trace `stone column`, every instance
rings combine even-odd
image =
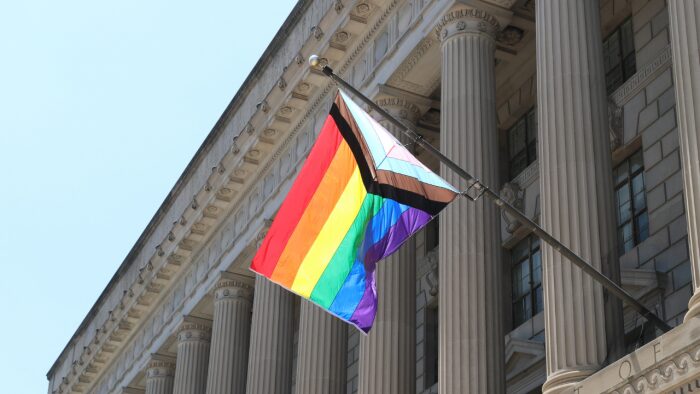
[[[502,321],[502,290],[500,230],[499,211],[490,201],[483,199],[473,202],[458,198],[441,213],[440,222],[439,263],[439,392],[444,393],[503,393],[505,384],[504,367],[504,337]],[[496,122],[495,93],[495,36],[500,27],[499,20],[483,10],[459,7],[449,12],[439,21],[435,31],[441,42],[442,58],[441,129],[440,148],[444,154],[490,186],[499,185],[499,155]],[[463,180],[441,164],[441,174],[447,181],[464,190],[467,186]]]
[[[151,360],[148,365],[146,372],[146,394],[173,394],[173,384],[176,364],[173,360],[164,356],[157,355],[153,355]]]
[[[686,320],[700,315],[700,138],[699,134],[700,126],[700,27],[700,5],[697,1],[687,0],[669,1],[669,16],[673,62],[674,88],[675,92],[684,186],[684,196],[688,229],[688,238],[694,290],[688,306],[688,312],[685,317]]]
[[[307,300],[301,299],[296,376],[296,385],[295,389],[297,393],[320,394],[342,394],[346,392],[346,385],[347,333],[348,327],[344,322]]]
[[[253,303],[247,382],[247,393],[256,394],[286,394],[291,393],[292,378],[293,340],[294,295],[263,277],[257,276],[255,280],[255,295]]]
[[[177,335],[177,359],[174,383],[174,394],[205,394],[210,342],[211,328],[210,323],[206,320],[191,317],[187,316],[182,324]]]
[[[206,393],[211,394],[245,393],[247,369],[253,294],[253,278],[227,272],[222,272],[214,291],[214,314]]]
[[[541,190],[541,226],[596,268],[618,282],[615,213],[613,199],[611,154],[609,141],[599,2],[595,0],[538,0],[536,7],[538,110],[538,144]],[[621,345],[621,311],[615,319],[606,318],[605,308],[610,316],[621,306],[618,300],[608,296],[609,304],[605,305],[602,287],[550,247],[543,243],[542,251],[546,354],[548,378],[542,389],[546,393],[557,393],[571,390],[575,384],[599,369],[608,355],[620,353],[620,348],[611,348],[610,343]],[[611,341],[606,341],[606,321],[608,334]]]
[[[381,393],[415,393],[416,371],[415,358],[416,272],[415,240],[412,236],[395,253],[377,264],[376,275],[376,285],[378,301],[377,315],[372,329],[368,335],[362,335],[360,339],[359,372],[358,392],[362,394]],[[420,115],[418,108],[402,99],[387,97],[377,100],[378,105],[408,125],[415,124]],[[407,143],[407,138],[396,127],[381,119],[377,119],[402,142]]]

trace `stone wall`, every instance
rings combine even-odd
[[[676,125],[675,103],[669,42],[667,4],[664,0],[640,1],[632,1],[633,11],[633,24],[637,57],[637,73],[612,95],[620,97],[619,92],[635,92],[623,106],[623,126],[624,144],[640,144],[644,158],[645,183],[650,229],[649,238],[621,257],[621,267],[626,268],[635,268],[658,271],[667,275],[668,280],[662,308],[660,312],[670,325],[680,324],[692,291],[690,286],[691,274],[688,256],[687,231],[682,189],[682,177],[679,153],[679,141]]]

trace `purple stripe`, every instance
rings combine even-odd
[[[404,211],[395,224],[388,230],[386,234],[381,240],[370,247],[367,252],[364,258],[365,266],[370,262],[376,262],[396,251],[410,236],[422,228],[431,220],[431,216],[424,211],[414,208],[410,208]]]
[[[366,276],[366,284],[364,293],[353,314],[349,320],[359,328],[366,332],[371,328],[376,315],[377,305],[375,275],[376,263],[380,260],[396,251],[410,236],[426,225],[431,218],[429,214],[421,210],[413,208],[409,208],[401,216],[394,226],[390,228],[385,237],[370,248],[367,253],[364,260]]]

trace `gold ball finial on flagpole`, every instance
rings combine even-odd
[[[310,56],[308,60],[310,66],[314,67],[318,67],[320,63],[320,57],[317,55],[314,54]]]

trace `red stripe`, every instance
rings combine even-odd
[[[251,269],[267,277],[271,276],[284,249],[317,189],[335,155],[338,148],[343,139],[332,117],[328,116],[320,133],[291,189],[282,204],[260,248],[257,252],[251,264]]]

